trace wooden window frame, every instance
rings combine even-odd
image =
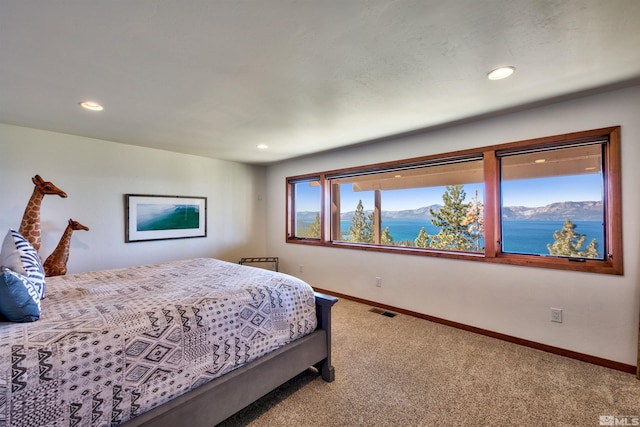
[[[295,176],[286,178],[286,243],[375,251],[457,259],[573,271],[619,275],[623,273],[621,163],[620,126],[610,127],[526,140],[467,150],[329,171]],[[462,159],[480,154],[483,158],[484,179],[485,253],[443,251],[410,247],[400,247],[358,243],[331,240],[331,227],[340,227],[333,220],[330,185],[330,178],[334,176],[363,173],[375,173],[408,165],[425,164],[447,158]],[[546,147],[561,148],[576,141],[606,139],[603,150],[604,199],[605,213],[604,259],[581,259],[576,263],[576,259],[505,253],[501,252],[500,160],[496,153],[506,150],[531,149]],[[320,220],[321,226],[321,239],[306,239],[292,235],[295,225],[293,190],[295,182],[318,179],[321,186]]]

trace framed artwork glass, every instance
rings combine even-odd
[[[125,194],[125,242],[130,242],[203,237],[207,235],[206,220],[207,197],[201,197],[150,195]]]

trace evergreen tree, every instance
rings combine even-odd
[[[350,226],[351,242],[368,243],[373,243],[373,214],[366,217],[361,199],[360,199],[352,218],[352,225]]]
[[[374,240],[374,213],[372,212],[367,218],[364,237],[363,235],[364,241],[362,242],[369,243],[375,243]]]
[[[587,246],[583,252],[585,258],[599,258],[599,254],[597,246],[597,242],[595,238],[591,240],[591,241]]]
[[[554,231],[554,244],[547,244],[550,255],[574,257],[593,258],[598,258],[597,242],[594,238],[583,251],[582,247],[586,240],[586,236],[575,231],[576,225],[568,218],[564,223],[561,231]]]
[[[424,227],[422,227],[417,237],[414,242],[415,243],[415,247],[422,248],[428,248],[429,246],[429,236],[426,232]]]
[[[381,237],[381,244],[384,245],[392,245],[394,244],[394,240],[391,234],[390,233],[388,225],[384,230]]]
[[[474,196],[469,204],[469,208],[464,221],[464,225],[466,225],[472,242],[472,250],[476,252],[481,252],[483,248],[481,246],[481,241],[484,235],[484,204],[478,200],[478,191],[475,190]]]
[[[431,208],[432,222],[435,226],[440,228],[439,234],[433,235],[430,244],[431,248],[451,250],[458,250],[467,251],[472,249],[472,239],[466,224],[466,219],[469,208],[469,204],[464,202],[466,194],[463,189],[464,185],[447,185],[446,190],[442,197],[444,206],[437,211]]]
[[[321,234],[320,222],[320,218],[319,213],[316,213],[316,216],[314,222],[310,225],[308,230],[307,233],[307,237],[312,238],[320,238]]]

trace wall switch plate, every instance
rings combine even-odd
[[[382,285],[382,281],[381,277],[376,277],[376,287],[381,287]]]
[[[551,308],[551,321],[554,322],[561,323],[563,322],[562,315],[562,309],[555,308]]]

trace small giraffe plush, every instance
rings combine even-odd
[[[29,241],[36,251],[39,251],[41,244],[40,207],[44,195],[55,194],[66,199],[67,194],[52,183],[44,181],[38,174],[31,179],[35,185],[34,190],[25,209],[19,231],[19,233]]]
[[[62,275],[65,275],[67,271],[67,263],[69,258],[70,244],[71,237],[74,230],[89,230],[89,228],[76,221],[69,219],[68,224],[62,236],[58,245],[45,261],[43,265],[46,277]]]

